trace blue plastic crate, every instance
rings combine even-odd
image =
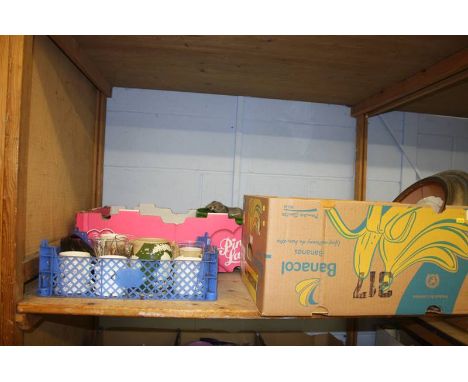
[[[41,243],[39,254],[39,286],[37,292],[39,296],[77,297],[86,298],[136,299],[169,300],[217,300],[217,286],[218,254],[217,249],[209,244],[209,237],[206,235],[197,239],[205,244],[203,256],[201,261],[175,260],[160,261],[132,259],[83,257],[65,257],[59,256],[59,247],[50,246],[46,240]]]

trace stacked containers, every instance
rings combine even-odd
[[[232,272],[236,267],[240,267],[240,255],[242,226],[236,223],[235,219],[229,218],[227,214],[210,214],[205,218],[198,218],[191,214],[175,214],[169,209],[157,208],[152,205],[143,205],[137,209],[131,210],[106,207],[80,212],[76,215],[76,226],[78,230],[85,232],[116,232],[139,237],[162,237],[175,242],[186,242],[208,233],[212,245],[217,247],[219,252],[218,272]]]
[[[216,248],[210,245],[209,237],[206,235],[191,246],[198,245],[200,257],[196,258],[191,258],[168,260],[147,260],[134,257],[128,258],[116,254],[97,257],[78,255],[61,255],[58,247],[49,246],[47,241],[42,241],[40,249],[40,270],[38,295],[43,296],[52,296],[133,299],[179,300],[217,300],[217,278],[218,256]],[[86,237],[86,233],[80,233],[81,237]]]

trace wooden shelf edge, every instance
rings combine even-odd
[[[261,316],[257,308],[242,281],[239,272],[219,274],[218,285],[218,301],[171,301],[149,300],[127,300],[105,299],[49,297],[40,297],[35,295],[35,288],[29,290],[18,304],[17,309],[17,314],[98,316],[119,317],[164,318],[213,319],[293,319],[297,320],[339,318],[363,318],[361,317],[316,315],[307,317]],[[379,318],[403,318],[403,316],[394,316],[376,315],[368,317]]]
[[[242,282],[239,273],[219,274],[218,287],[218,301],[171,301],[149,300],[126,300],[79,298],[47,297],[40,297],[35,295],[35,290],[30,290],[17,305],[17,312],[21,314],[50,314],[130,317],[165,318],[205,318],[222,319],[227,318],[256,319],[261,317],[255,305]]]
[[[246,312],[238,311],[232,314],[224,313],[220,310],[209,310],[199,311],[184,309],[185,310],[167,309],[159,309],[159,307],[144,306],[138,305],[132,307],[127,303],[116,306],[106,303],[101,305],[90,302],[86,302],[80,307],[75,307],[76,304],[69,304],[68,301],[57,304],[50,304],[49,301],[43,304],[27,301],[23,301],[18,304],[18,313],[48,314],[67,315],[101,316],[116,317],[130,317],[153,318],[175,318],[210,319],[254,319],[261,318],[258,313],[247,311]]]

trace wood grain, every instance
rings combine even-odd
[[[49,36],[52,40],[68,57],[80,70],[96,87],[98,89],[107,96],[111,98],[112,92],[112,88],[110,85],[97,68],[92,61],[90,61],[86,53],[83,52],[78,43],[72,36]]]
[[[360,115],[356,117],[356,139],[355,148],[356,152],[355,157],[354,199],[356,200],[366,200],[367,169],[367,158],[368,136],[368,119],[366,115]],[[357,346],[358,326],[359,324],[358,319],[349,318],[347,319],[346,334],[346,346]]]
[[[0,155],[3,159],[0,170],[2,174],[1,226],[0,289],[1,312],[0,340],[3,345],[13,345],[22,343],[22,334],[15,325],[16,303],[21,299],[23,293],[22,264],[22,247],[17,245],[17,235],[22,232],[20,225],[23,219],[17,207],[20,200],[18,196],[19,185],[20,155],[20,145],[22,132],[28,120],[32,50],[32,36],[7,36],[8,42],[2,39],[2,55],[7,57],[7,75],[1,74],[3,84],[0,94],[0,104],[6,102],[6,106],[2,106],[4,126],[0,133],[2,137],[2,151]],[[3,72],[6,64],[2,61],[0,68]]]
[[[446,318],[445,321],[449,324],[462,330],[465,332],[468,332],[468,316],[466,315],[463,317],[454,317]]]
[[[367,158],[368,136],[368,120],[366,115],[359,115],[356,119],[356,144],[355,169],[354,192],[354,196],[355,200],[360,200],[362,201],[366,199],[366,191],[367,169]]]
[[[19,328],[26,329],[28,325],[28,317],[17,316],[16,311],[17,302],[23,297],[23,283],[37,274],[37,260],[35,256],[40,240],[46,238],[54,242],[69,233],[73,225],[74,214],[77,210],[91,208],[93,199],[94,163],[92,157],[94,148],[97,92],[95,88],[47,37],[35,37],[21,36],[1,36],[0,41],[0,82],[0,107],[2,128],[0,132],[1,222],[1,250],[0,273],[1,295],[1,344],[23,344],[24,334]],[[30,344],[43,337],[44,329],[54,333],[54,322],[41,326],[27,335]],[[86,320],[91,322],[85,332],[92,331],[94,320]],[[71,335],[73,327],[63,331]]]
[[[218,300],[213,302],[181,301],[157,301],[94,299],[43,297],[38,297],[29,292],[18,305],[18,312],[23,313],[85,315],[108,316],[133,317],[156,317],[193,318],[260,318],[258,311],[241,280],[238,273],[219,274],[218,295]]]
[[[37,285],[31,283],[29,288],[26,292],[23,300],[18,303],[17,309],[18,313],[25,314],[68,315],[91,316],[126,317],[169,318],[217,319],[289,319],[293,318],[302,320],[315,319],[328,319],[329,317],[320,315],[308,317],[271,317],[261,316],[241,279],[239,272],[218,274],[218,299],[214,301],[175,301],[143,300],[130,300],[52,297],[37,297],[36,292]],[[339,317],[330,317],[330,319],[336,319]],[[391,316],[379,316],[388,318]],[[350,316],[346,318],[356,318]]]
[[[43,320],[43,316],[39,315],[27,314],[22,314],[18,313],[15,320],[17,325],[21,330],[26,331],[31,330],[38,326]]]
[[[356,346],[357,344],[358,330],[358,319],[352,318],[350,318],[346,320],[346,346]]]
[[[419,319],[409,319],[405,320],[401,320],[398,324],[399,328],[404,330],[413,337],[415,338],[424,345],[441,346],[449,346],[455,344],[453,339],[448,336],[441,335],[440,331],[434,330],[435,328],[428,327],[428,325],[424,324],[423,325]]]
[[[24,255],[28,258],[33,256],[37,251],[41,240],[57,241],[70,233],[74,225],[74,216],[77,211],[91,208],[94,202],[93,185],[95,173],[93,155],[94,149],[97,96],[97,90],[66,56],[46,36],[35,37],[32,76],[30,122],[28,128],[28,139],[24,146],[27,157],[25,161],[24,184],[24,201],[22,208],[26,217],[23,239],[24,243]]]
[[[427,68],[423,68],[417,73],[403,80],[389,86],[377,93],[361,101],[352,107],[351,113],[354,117],[363,114],[374,115],[383,113],[399,107],[408,103],[464,81],[468,79],[468,47],[447,58]]]
[[[399,109],[403,111],[414,112],[419,112],[422,110],[430,111],[431,114],[442,115],[447,115],[457,117],[468,117],[468,102],[460,102],[460,100],[468,99],[468,81],[464,81],[450,87],[443,89],[402,106]]]
[[[427,318],[424,317],[419,319],[427,325],[425,326],[431,327],[435,329],[444,336],[452,338],[455,341],[462,345],[468,345],[468,332],[467,330],[451,324],[450,321],[445,318],[437,318],[433,317]],[[468,320],[468,318],[465,317],[465,324]]]
[[[81,48],[113,87],[114,86],[248,96],[353,105],[395,83],[403,80],[461,50],[468,47],[468,36],[75,36]],[[419,112],[430,112],[430,107],[436,106],[441,109],[453,110],[453,105],[439,102]],[[462,101],[458,99],[457,104],[462,106]]]
[[[96,110],[97,110],[95,123],[94,154],[94,175],[93,192],[94,198],[93,203],[93,207],[99,207],[102,205],[103,185],[104,157],[105,129],[106,123],[106,119],[107,97],[99,91],[98,92]]]
[[[38,276],[39,270],[39,258],[38,254],[34,254],[34,255],[28,257],[23,260],[23,282],[26,283]]]
[[[4,162],[5,146],[5,138],[7,118],[6,114],[7,100],[8,68],[9,46],[9,36],[0,36],[0,185],[4,184],[5,168]],[[1,240],[3,227],[3,206],[0,202],[0,240]],[[0,337],[3,332],[3,315],[0,319]],[[0,286],[3,286],[2,281],[2,273],[1,269],[2,265],[0,260]],[[3,187],[0,186],[0,201],[3,200]],[[0,242],[0,249],[1,247],[1,241]]]
[[[3,201],[4,189],[3,185],[6,170],[5,165],[5,143],[7,124],[7,105],[8,83],[9,72],[8,71],[9,49],[9,36],[0,36],[0,186],[0,200]],[[0,344],[4,345],[3,336],[4,331],[7,330],[7,320],[11,320],[11,317],[7,317],[8,312],[5,312],[3,306],[3,288],[7,288],[10,286],[4,285],[3,274],[5,271],[3,260],[0,258],[0,340]],[[0,202],[0,252],[3,251],[3,203]],[[4,257],[3,252],[2,253],[2,258]]]

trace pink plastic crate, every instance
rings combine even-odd
[[[143,214],[138,210],[120,210],[112,215],[110,207],[102,207],[95,210],[79,212],[76,217],[76,226],[80,231],[89,232],[94,230],[99,231],[111,231],[115,233],[133,235],[139,237],[161,237],[178,242],[191,241],[199,236],[203,236],[206,232],[210,235],[212,244],[218,247],[219,255],[219,272],[232,272],[234,268],[240,266],[240,253],[242,226],[238,225],[234,219],[230,219],[227,214],[210,214],[205,218],[187,217],[180,223],[166,223],[162,217],[152,214]]]

